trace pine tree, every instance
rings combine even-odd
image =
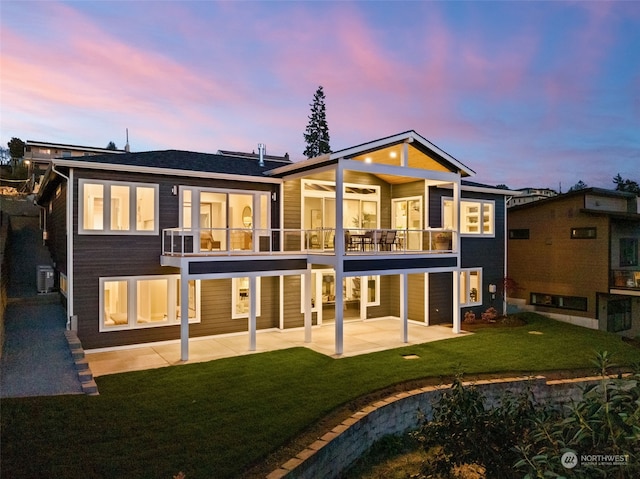
[[[304,138],[307,146],[303,154],[308,158],[314,157],[331,152],[329,141],[330,141],[328,125],[326,119],[325,97],[323,87],[319,86],[314,95],[313,102],[311,105],[311,112],[306,130],[304,134]]]

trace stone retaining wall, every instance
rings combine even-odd
[[[397,394],[375,403],[357,412],[307,447],[294,457],[268,475],[266,479],[329,479],[336,478],[377,441],[387,435],[398,435],[417,429],[420,424],[420,416],[432,417],[431,404],[438,400],[442,391],[452,385],[426,387]],[[596,377],[551,381],[542,376],[524,378],[513,378],[479,381],[464,384],[473,384],[486,398],[488,405],[497,405],[507,391],[517,395],[529,388],[537,402],[551,402],[558,405],[581,399],[583,390],[586,385],[599,382],[602,378]]]

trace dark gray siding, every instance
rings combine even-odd
[[[445,272],[447,273],[429,273],[429,325],[440,324],[451,324],[453,319],[453,308],[452,283],[453,273]]]
[[[172,186],[177,185],[188,185],[212,188],[277,191],[277,185],[249,183],[251,182],[175,177],[110,171],[74,170],[73,226],[74,244],[74,312],[78,318],[78,334],[85,347],[94,348],[165,340],[179,338],[179,326],[168,326],[127,331],[99,332],[99,277],[140,276],[178,273],[178,269],[160,266],[161,235],[78,235],[78,178],[155,184],[159,184],[159,231],[165,228],[177,227],[179,223],[179,197],[172,194]],[[192,325],[191,330],[194,336],[206,334],[210,325],[205,321],[200,325]],[[230,305],[230,285],[224,303]],[[229,332],[230,325],[220,327],[221,331]],[[272,219],[277,224],[277,214]],[[238,321],[243,323],[246,331],[246,321]],[[270,322],[271,318],[264,320]]]

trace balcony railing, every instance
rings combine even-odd
[[[264,255],[288,253],[313,254],[335,254],[335,242],[336,228],[321,228],[308,230],[296,229],[204,228],[198,229],[178,228],[163,229],[162,244],[163,255],[179,256],[208,255],[214,256],[247,255]],[[449,230],[438,229],[416,230],[381,229],[350,229],[344,231],[345,255],[372,255],[438,253],[453,252],[456,242],[456,233]]]
[[[640,290],[640,269],[636,270],[612,270],[610,278],[610,287],[617,289]]]

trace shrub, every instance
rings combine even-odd
[[[498,312],[497,311],[494,307],[489,307],[486,311],[482,313],[481,317],[484,322],[490,322],[495,321],[498,316]]]
[[[456,472],[462,467],[476,466],[476,471],[486,471],[486,478],[524,478],[563,477],[596,478],[609,477],[622,479],[640,477],[640,369],[632,376],[612,380],[607,377],[607,370],[611,365],[609,353],[598,353],[594,362],[602,379],[599,385],[586,387],[580,401],[563,410],[552,404],[534,404],[531,390],[519,395],[505,394],[497,408],[485,408],[485,398],[472,386],[464,386],[460,378],[456,378],[451,388],[443,392],[440,400],[432,405],[433,419],[425,421],[414,435],[426,450],[433,451],[430,461],[423,466],[423,477],[457,477]],[[568,469],[561,464],[563,454],[570,451],[578,455],[613,455],[628,457],[624,466],[605,466],[587,463]]]
[[[469,324],[475,323],[476,319],[476,316],[474,312],[472,311],[466,311],[464,315],[464,319],[463,322],[466,323],[471,323]]]

